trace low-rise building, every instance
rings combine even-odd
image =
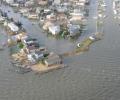
[[[70,36],[74,36],[79,33],[80,33],[80,26],[78,25],[70,25],[72,24],[68,25],[68,31],[70,35]]]
[[[8,23],[8,27],[11,31],[16,32],[20,31],[19,30],[19,27],[12,22],[10,23]]]
[[[44,58],[44,54],[40,51],[36,51],[27,55],[28,60],[32,63],[36,63]]]
[[[43,26],[44,31],[45,30],[48,30],[50,26],[53,26],[54,24],[54,22],[50,21],[46,21]]]
[[[3,0],[7,3],[10,4],[14,3],[14,0]]]
[[[39,17],[37,13],[31,12],[33,13],[29,13],[28,18],[31,19],[39,19]]]
[[[48,0],[37,0],[37,4],[42,5],[40,6],[44,6],[48,4]]]
[[[54,53],[50,53],[50,54],[47,59],[46,58],[44,62],[47,67],[52,67],[50,66],[61,64],[62,63],[62,59],[59,57],[60,56]]]
[[[59,34],[60,30],[60,25],[54,25],[49,27],[49,32],[53,34],[51,35],[55,35]]]
[[[39,44],[37,43],[29,43],[31,44],[27,44],[27,46],[25,48],[26,53],[29,53],[27,54],[34,52],[40,48]]]
[[[33,38],[28,38],[27,36],[24,40],[23,38],[23,43],[26,44],[33,43],[37,42],[37,39]]]

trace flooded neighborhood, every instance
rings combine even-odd
[[[1,0],[0,3],[0,100],[119,100],[120,98],[119,92],[120,92],[119,84],[120,82],[120,45],[120,41],[119,36],[120,30],[120,0]]]

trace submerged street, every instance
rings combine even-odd
[[[104,35],[102,39],[91,46],[89,51],[82,54],[78,56],[68,57],[65,58],[64,61],[69,67],[62,69],[54,71],[41,75],[35,75],[35,73],[30,73],[22,75],[11,71],[12,70],[9,70],[13,68],[9,60],[9,52],[8,48],[3,51],[0,51],[0,100],[119,100],[120,96],[119,94],[120,92],[120,52],[120,38],[119,40],[120,34],[120,30],[119,21],[114,19],[114,17],[112,7],[112,0],[105,0],[107,5],[106,10],[106,16],[107,16],[104,20]],[[51,38],[46,37],[46,35],[45,35],[37,24],[33,25],[30,21],[24,18],[19,14],[15,13],[13,13],[12,8],[3,6],[0,7],[6,11],[11,10],[8,13],[9,16],[13,17],[17,20],[19,19],[23,24],[24,28],[26,29],[30,36],[37,38],[40,42],[43,45],[47,46],[48,49],[55,52],[59,54],[68,51],[70,51],[76,47],[76,44],[89,34],[95,32],[95,19],[92,18],[97,15],[96,14],[96,4],[95,0],[91,0],[90,10],[90,14],[88,22],[88,30],[75,42],[71,42],[67,40],[58,40]],[[0,42],[7,38],[6,37],[5,33],[2,27],[0,27]],[[3,40],[1,40],[2,37]]]

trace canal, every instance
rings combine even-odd
[[[0,100],[119,100],[120,98],[120,58],[120,38],[119,40],[120,34],[120,27],[118,21],[114,19],[112,8],[112,0],[105,0],[107,4],[106,13],[107,16],[104,22],[104,36],[102,40],[97,42],[92,45],[89,51],[82,54],[78,56],[68,57],[64,58],[64,62],[70,66],[67,68],[54,71],[41,75],[36,75],[32,72],[24,75],[15,73],[9,70],[13,68],[9,60],[9,51],[7,48],[3,51],[0,51]],[[75,42],[70,42],[67,40],[59,40],[48,38],[42,31],[37,24],[33,25],[30,21],[20,16],[20,14],[15,14],[13,13],[11,8],[3,6],[1,8],[7,11],[10,10],[9,15],[10,16],[20,20],[23,24],[30,36],[36,37],[39,39],[40,43],[47,46],[49,50],[53,51],[57,53],[61,53],[72,50],[74,48],[75,48],[77,42],[78,42],[82,39],[81,37]],[[86,31],[84,35],[83,33],[83,38],[92,33],[95,31],[95,21],[92,17],[96,15],[96,4],[95,0],[91,0],[90,10],[90,14],[88,24],[88,31]],[[4,31],[1,27],[0,30],[0,39],[6,39],[6,36]]]

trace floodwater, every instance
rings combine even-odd
[[[107,8],[106,13],[107,17],[104,22],[104,36],[102,40],[95,43],[91,46],[90,51],[87,52],[78,56],[68,57],[64,59],[64,62],[70,66],[67,68],[54,71],[41,75],[35,75],[35,73],[30,73],[22,75],[23,74],[18,74],[9,70],[9,69],[13,68],[9,61],[9,51],[6,47],[5,51],[0,51],[0,100],[120,100],[120,44],[120,30],[119,21],[115,20],[113,16],[112,7],[112,0],[106,0],[107,4]],[[57,40],[49,38],[47,38],[45,34],[41,31],[38,25],[32,25],[28,20],[23,18],[18,14],[15,16],[16,15],[11,12],[8,13],[13,16],[18,20],[18,18],[21,20],[30,36],[36,37],[39,39],[40,43],[47,46],[49,50],[53,51],[57,53],[60,53],[68,51],[72,49],[76,46],[76,44],[81,38],[76,42],[70,42],[66,40]],[[92,18],[96,14],[95,10],[95,6],[96,4],[95,0],[91,0],[90,11],[90,19],[88,23],[88,27],[89,31],[84,34],[83,37],[84,37],[91,33],[95,31],[95,22]],[[2,35],[5,39],[6,37],[7,36],[3,35],[5,33],[1,27],[0,32],[0,40]],[[4,10],[8,9],[11,10],[10,8],[6,7],[1,7],[5,9]]]

